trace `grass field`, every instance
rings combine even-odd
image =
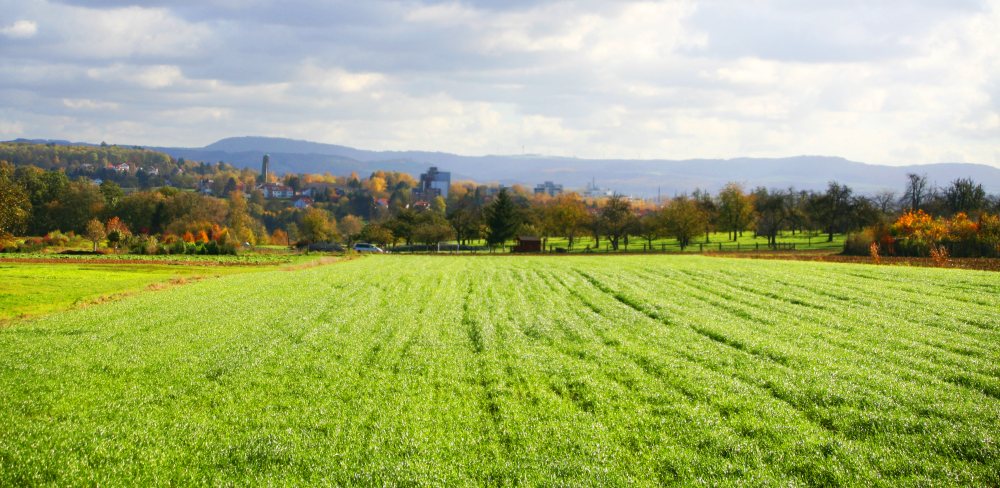
[[[299,256],[183,256],[103,255],[56,255],[32,253],[28,254],[0,254],[0,326],[4,321],[17,317],[33,316],[78,306],[101,302],[117,296],[167,284],[177,284],[193,279],[270,269],[277,265],[304,262],[317,257]],[[167,262],[179,262],[187,265],[168,265]]]
[[[328,266],[228,276],[57,314],[0,328],[0,485],[440,484],[657,485],[664,483],[782,485],[1000,484],[1000,275],[989,272],[679,256],[509,257],[374,256]]]

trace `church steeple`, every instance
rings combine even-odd
[[[269,154],[264,154],[261,168],[260,183],[265,185],[268,181],[269,171],[269,167],[270,159]]]

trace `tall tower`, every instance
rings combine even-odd
[[[268,181],[269,171],[269,167],[270,159],[269,154],[264,154],[263,158],[261,170],[260,181],[261,184],[266,184]]]

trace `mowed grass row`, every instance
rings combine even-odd
[[[229,276],[0,328],[0,484],[291,484],[635,484],[747,482],[753,484],[1000,484],[1000,278],[985,272],[675,256],[523,257],[446,257],[376,256],[324,267]]]

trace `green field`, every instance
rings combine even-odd
[[[759,485],[999,485],[1000,477],[1000,275],[989,272],[682,256],[461,257],[388,255],[298,270],[231,275],[21,322],[0,329],[0,485],[286,485],[293,484],[580,485],[744,484]]]
[[[307,262],[317,257],[284,255],[200,256],[182,255],[66,255],[32,253],[28,254],[0,254],[0,326],[7,320],[17,317],[31,316],[104,301],[119,295],[141,291],[152,285],[176,283],[208,277],[271,269],[277,265]],[[167,265],[168,261],[186,265]],[[42,260],[47,262],[35,263],[30,260]]]

